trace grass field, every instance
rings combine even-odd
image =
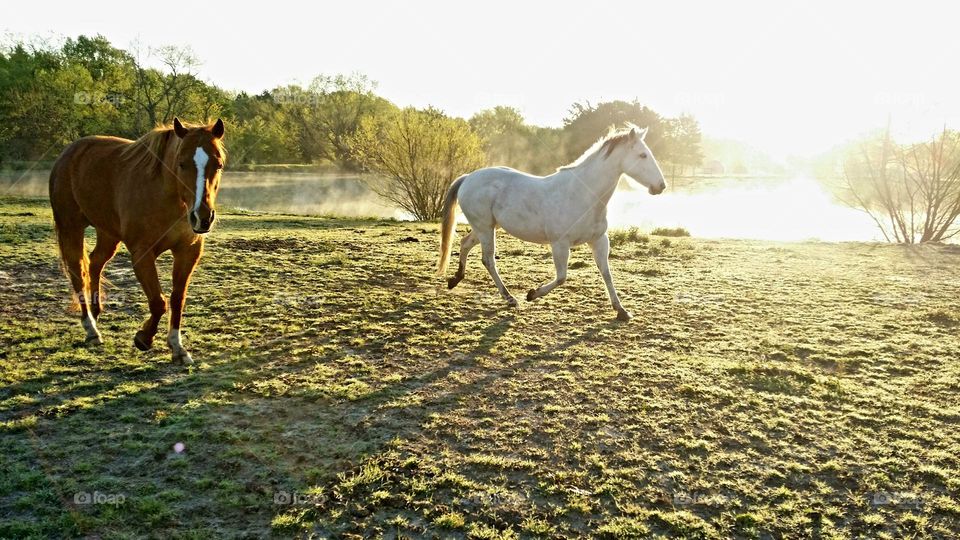
[[[147,310],[124,251],[108,266],[108,306],[99,323],[106,342],[100,350],[87,349],[55,256],[49,209],[43,200],[0,199],[0,537],[206,538],[271,536],[515,538],[519,537],[852,538],[954,538],[960,527],[960,247],[720,241],[619,234],[613,249],[615,278],[632,322],[617,323],[587,248],[574,250],[568,284],[535,303],[505,308],[475,253],[461,286],[449,293],[433,274],[438,239],[436,224],[224,213],[194,279],[185,318],[185,343],[198,363],[188,369],[171,363],[165,346],[140,354],[131,341]],[[522,299],[524,291],[553,276],[549,250],[501,236],[499,265],[507,285]],[[161,274],[168,283],[170,257],[161,258]]]

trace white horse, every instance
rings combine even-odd
[[[540,298],[565,281],[570,247],[585,243],[590,245],[618,319],[628,321],[631,316],[620,303],[608,264],[609,244],[606,215],[607,205],[622,175],[627,175],[647,187],[650,194],[660,194],[666,187],[664,176],[652,153],[644,141],[647,131],[628,124],[626,129],[613,130],[598,141],[574,162],[545,177],[534,176],[505,167],[484,168],[460,177],[452,183],[445,197],[438,275],[443,275],[448,265],[451,239],[454,229],[457,201],[473,230],[461,240],[458,271],[447,283],[452,290],[463,278],[469,252],[479,241],[482,249],[482,261],[504,299],[513,307],[518,302],[504,286],[496,268],[495,228],[500,227],[520,240],[551,245],[557,278],[527,293],[528,302]]]

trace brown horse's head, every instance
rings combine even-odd
[[[220,184],[221,172],[225,163],[226,155],[222,143],[224,132],[224,123],[220,118],[212,125],[193,127],[184,126],[176,117],[173,124],[175,134],[181,139],[176,158],[176,173],[179,179],[178,188],[181,199],[188,207],[188,220],[194,232],[199,234],[208,233],[214,222],[216,197]]]

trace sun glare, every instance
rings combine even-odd
[[[685,227],[693,236],[707,238],[742,238],[781,241],[819,240],[823,241],[878,240],[878,231],[867,215],[840,203],[817,181],[804,177],[797,177],[787,181],[745,181],[718,187],[697,189],[695,185],[683,191],[667,191],[656,197],[649,196],[645,190],[622,190],[615,194],[609,207],[609,220],[611,227],[622,228],[636,226],[645,229],[660,227]],[[692,182],[708,182],[703,178]]]

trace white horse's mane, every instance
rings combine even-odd
[[[600,137],[596,142],[587,149],[574,161],[566,165],[557,168],[557,171],[574,168],[582,164],[598,152],[609,142],[612,144],[617,144],[627,137],[635,128],[643,137],[646,133],[646,130],[642,130],[628,121],[623,128],[617,128],[611,124],[606,135]]]

